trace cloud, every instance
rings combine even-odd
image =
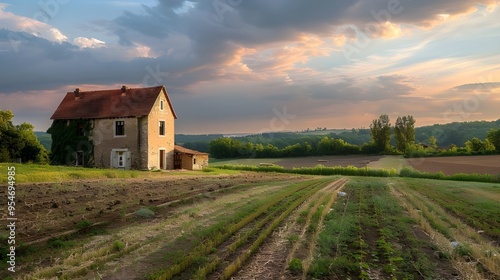
[[[68,37],[63,34],[60,30],[50,25],[27,17],[19,16],[4,10],[9,6],[4,4],[0,6],[0,26],[5,29],[15,32],[25,32],[27,37],[32,36],[43,38],[53,42],[61,43],[67,41]]]
[[[358,102],[393,100],[409,97],[416,89],[409,78],[401,75],[392,75],[388,76],[380,76],[375,79],[371,79],[367,81],[357,81],[351,78],[346,78],[340,82],[332,84],[316,84],[305,87],[304,90],[314,99],[320,99],[353,103]]]
[[[474,83],[466,84],[454,87],[452,90],[461,91],[465,91],[484,92],[491,92],[495,90],[496,89],[500,88],[500,82],[485,82],[483,83]]]
[[[78,37],[73,40],[73,44],[78,46],[81,48],[96,48],[105,47],[105,42],[94,38],[93,38]]]

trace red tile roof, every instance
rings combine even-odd
[[[201,152],[194,150],[188,149],[178,145],[175,145],[174,147],[174,151],[187,154],[196,155],[207,155],[209,154]]]
[[[145,116],[149,114],[159,94],[164,90],[166,99],[175,119],[177,118],[167,93],[163,85],[154,87],[142,88],[127,88],[125,93],[122,97],[122,89],[90,91],[80,91],[78,99],[73,92],[68,92],[50,119],[89,119]]]

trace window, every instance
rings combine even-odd
[[[193,164],[196,164],[196,158],[193,158]]]
[[[120,167],[125,167],[125,151],[118,151],[117,154],[117,166]]]
[[[162,100],[160,100],[160,110],[163,111],[164,109],[164,101]]]
[[[164,136],[165,134],[165,121],[159,121],[159,135]]]
[[[115,136],[125,136],[125,128],[124,121],[115,121]]]

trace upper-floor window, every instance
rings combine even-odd
[[[159,135],[164,136],[165,134],[165,121],[159,121]]]
[[[164,109],[164,101],[162,100],[160,100],[160,110],[163,111]]]
[[[124,121],[115,121],[115,136],[125,136],[125,126]]]

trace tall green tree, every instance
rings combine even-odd
[[[492,145],[494,146],[496,151],[499,152],[500,152],[500,129],[491,129],[487,134],[487,138]]]
[[[433,136],[430,136],[428,139],[429,146],[434,149],[437,149],[438,147],[437,143],[437,139]]]
[[[408,149],[409,145],[413,144],[415,141],[415,120],[412,115],[407,115],[409,116],[398,117],[396,121],[394,131],[396,142],[396,149],[402,152],[404,152]]]
[[[48,163],[48,152],[40,143],[33,130],[34,126],[28,123],[23,123],[19,125],[14,125],[12,121],[14,114],[9,110],[4,111],[0,109],[0,162],[8,162],[18,158],[23,162]]]
[[[390,146],[391,127],[390,120],[388,115],[381,115],[378,119],[374,119],[371,124],[370,127],[372,137],[372,141],[380,152],[389,150]]]

